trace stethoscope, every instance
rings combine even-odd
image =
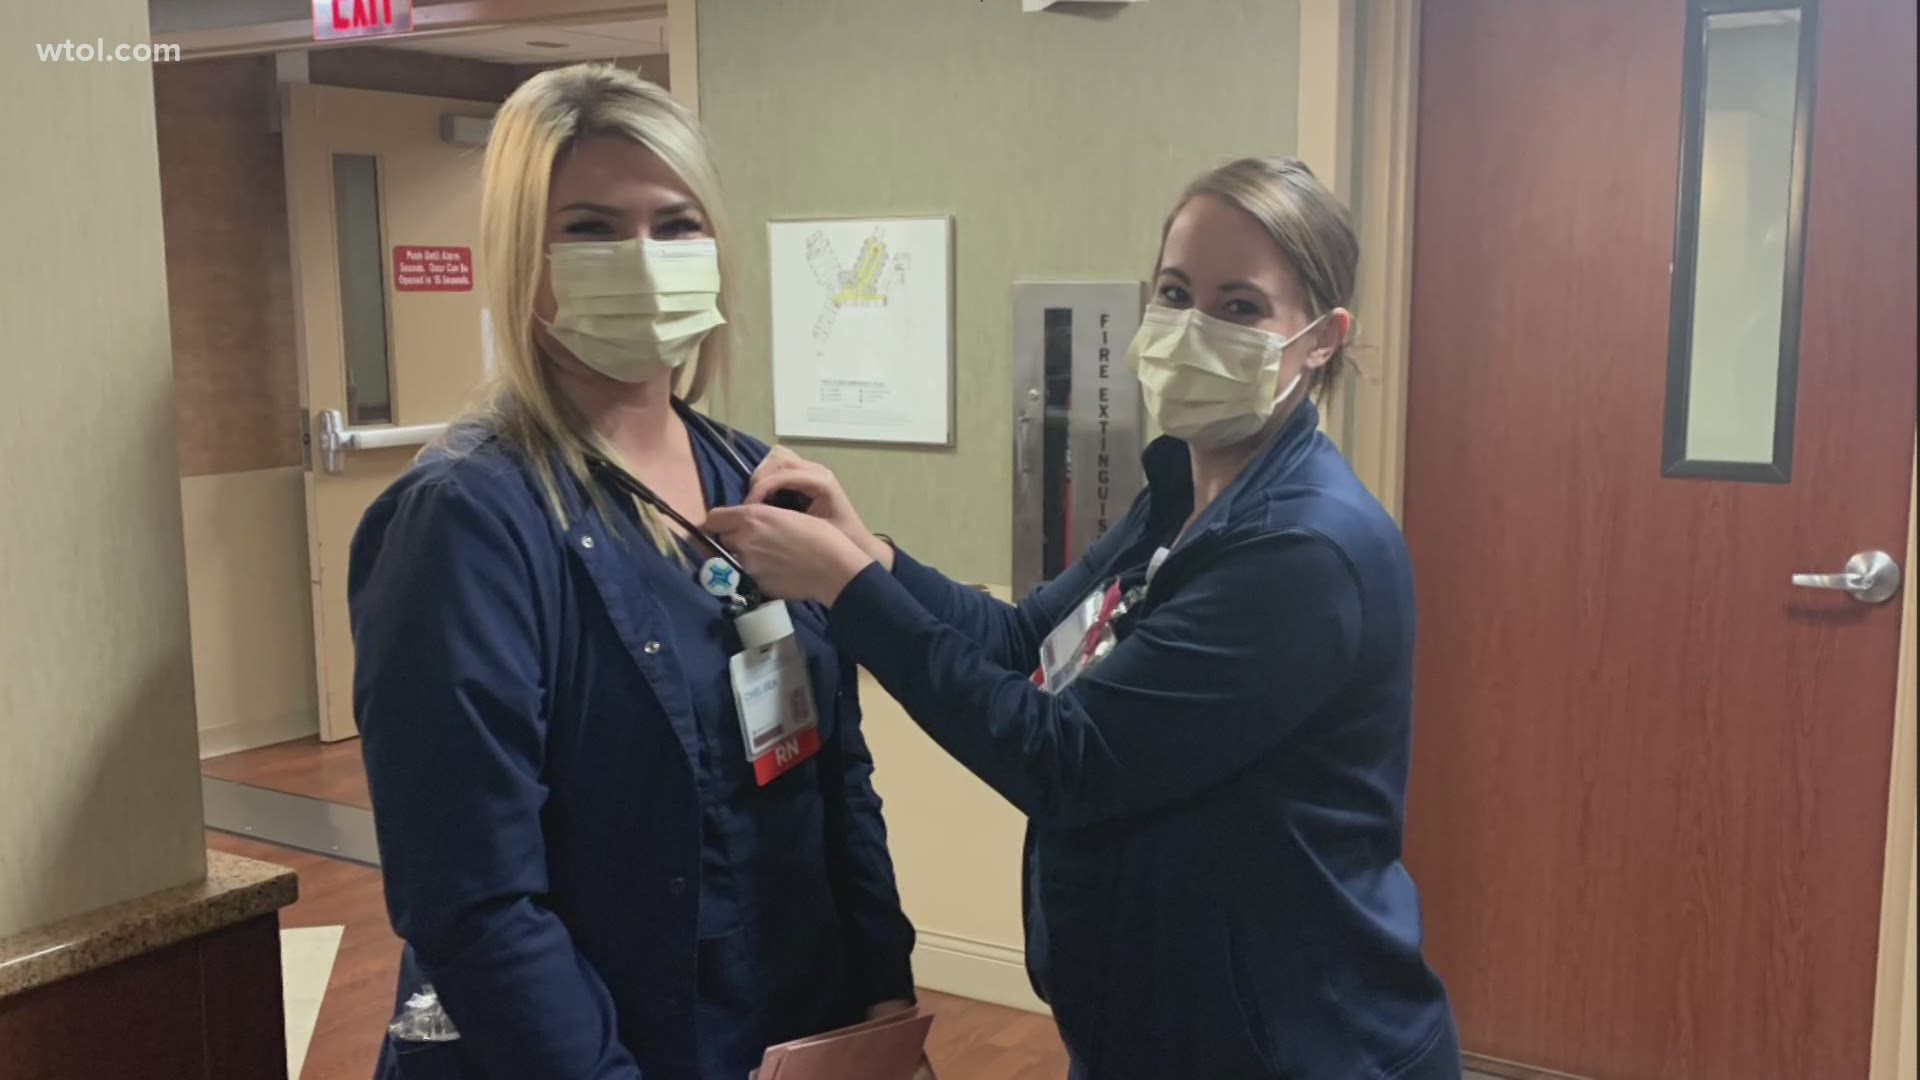
[[[627,494],[648,505],[715,552],[716,558],[710,559],[701,567],[701,586],[721,601],[729,618],[741,615],[762,605],[767,599],[739,559],[712,535],[677,511],[643,482],[604,457],[589,456],[589,466]],[[744,479],[751,482],[754,468],[717,426],[675,397],[672,406],[684,422],[694,425],[722,449]],[[777,508],[804,512],[811,501],[796,492],[783,491],[774,494],[767,502]],[[723,585],[727,591],[717,591]]]

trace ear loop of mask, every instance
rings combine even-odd
[[[1284,354],[1284,350],[1311,332],[1330,316],[1334,309],[1328,309],[1300,330],[1284,339],[1274,350],[1279,354]],[[1286,400],[1296,391],[1311,369],[1304,367],[1287,386],[1285,390],[1274,398],[1275,405]]]
[[[1328,318],[1337,309],[1330,309],[1311,321],[1299,331],[1287,337],[1277,346],[1276,351],[1282,352],[1293,344],[1312,331]]]

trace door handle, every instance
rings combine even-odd
[[[1026,447],[1030,417],[1023,411],[1017,418],[1015,442],[1015,471],[1020,484],[1023,488],[1027,485],[1028,468],[1027,451]]]
[[[343,470],[345,454],[349,451],[424,445],[443,434],[449,426],[445,423],[407,426],[349,427],[339,410],[322,410],[320,414],[319,447],[321,464],[327,473],[338,473]]]
[[[1017,410],[1014,450],[1014,461],[1017,491],[1025,492],[1030,482],[1030,466],[1027,446],[1032,416],[1031,411],[1041,399],[1041,392],[1035,388],[1028,388]]]
[[[1843,572],[1836,574],[1794,574],[1791,583],[1797,587],[1845,592],[1860,602],[1871,604],[1884,603],[1898,592],[1901,582],[1901,568],[1888,553],[1878,550],[1871,550],[1855,554],[1849,559]]]

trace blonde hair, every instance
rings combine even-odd
[[[556,164],[584,138],[607,135],[629,138],[646,148],[678,175],[701,206],[720,254],[719,310],[724,318],[731,311],[729,236],[710,150],[696,120],[661,88],[628,71],[606,64],[581,64],[539,73],[520,86],[498,110],[486,149],[480,219],[480,259],[492,322],[498,373],[488,385],[483,405],[455,426],[503,437],[525,451],[557,519],[567,525],[556,459],[604,511],[605,503],[590,475],[590,457],[624,466],[616,449],[583,418],[558,389],[553,368],[534,340],[535,302],[547,252],[546,224],[550,183]],[[706,336],[696,356],[675,375],[675,394],[697,403],[728,369],[731,342],[726,324]],[[663,552],[679,551],[656,510],[639,504],[644,531]]]
[[[1163,225],[1162,244],[1180,210],[1196,197],[1209,195],[1245,212],[1259,223],[1298,276],[1307,294],[1311,317],[1316,318],[1335,308],[1351,308],[1356,282],[1360,249],[1348,209],[1317,179],[1308,166],[1295,157],[1277,158],[1245,158],[1217,167],[1188,185]],[[1345,342],[1311,378],[1310,391],[1323,397],[1331,390],[1337,374],[1348,362]]]

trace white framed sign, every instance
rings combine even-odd
[[[781,438],[943,446],[953,443],[952,218],[928,217],[773,221],[768,224],[775,434]]]

